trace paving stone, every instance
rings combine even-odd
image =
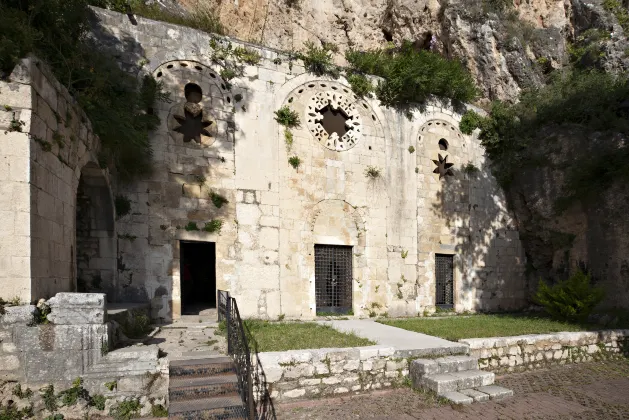
[[[513,391],[509,389],[495,385],[490,385],[486,386],[477,387],[476,390],[485,393],[489,395],[491,399],[500,399],[509,397],[513,395]]]
[[[446,392],[442,394],[440,394],[440,396],[445,398],[456,404],[470,404],[473,402],[473,398],[470,397],[462,393],[453,391],[451,392]]]
[[[462,389],[464,390],[459,390],[460,393],[473,398],[475,402],[479,402],[486,401],[490,399],[490,397],[488,394],[478,391],[474,389]]]

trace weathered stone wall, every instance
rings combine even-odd
[[[229,290],[239,301],[243,316],[269,318],[280,316],[307,318],[315,315],[314,243],[353,246],[353,312],[363,317],[373,310],[391,315],[412,315],[435,308],[435,253],[455,255],[454,300],[456,310],[514,309],[526,304],[523,251],[503,197],[488,169],[478,139],[458,132],[459,114],[449,103],[433,101],[414,111],[412,120],[399,110],[383,108],[376,100],[356,98],[344,79],[335,80],[306,73],[300,62],[290,63],[283,54],[233,40],[234,45],[255,49],[262,57],[257,67],[241,63],[244,75],[226,82],[220,77],[221,67],[211,59],[210,34],[137,17],[137,26],[130,23],[126,15],[97,10],[100,22],[95,35],[120,58],[121,66],[140,73],[151,73],[171,93],[171,102],[158,104],[155,110],[163,122],[151,137],[155,170],[152,176],[121,188],[121,193],[132,201],[131,214],[120,219],[118,226],[121,235],[135,240],[122,240],[118,251],[120,288],[123,299],[151,301],[155,318],[177,317],[181,310],[179,243],[183,240],[216,242],[216,287]],[[353,130],[343,142],[324,136],[312,115],[313,108],[330,99],[352,118]],[[196,140],[184,137],[180,125],[186,114],[185,85],[196,83],[203,96],[193,108],[203,111],[201,119],[208,131]],[[291,130],[294,142],[287,148],[283,127],[275,121],[273,112],[286,104],[300,115],[301,125]],[[434,174],[440,154],[454,164],[451,175]],[[220,234],[202,231],[205,224],[214,219],[223,221]],[[219,193],[230,202],[218,208],[211,202],[211,193]],[[379,168],[380,176],[371,179],[364,174],[370,166]],[[297,155],[302,162],[296,170],[287,161]],[[478,170],[472,173],[461,169],[470,162]],[[447,141],[447,150],[440,149],[439,140]]]
[[[0,297],[7,299],[17,297],[26,302],[53,296],[56,292],[76,290],[76,279],[75,209],[77,188],[83,169],[90,165],[94,176],[101,180],[110,197],[109,175],[97,166],[97,155],[100,147],[98,138],[93,134],[90,122],[67,91],[54,77],[44,63],[34,58],[27,58],[20,62],[6,81],[0,81],[0,103],[4,106],[0,111],[0,155],[2,162],[0,169],[0,207],[3,223],[0,249]],[[109,204],[113,218],[113,205],[110,198]]]
[[[106,321],[106,296],[101,294],[60,293],[46,302],[51,310],[46,324],[38,323],[36,307],[32,306],[21,306],[7,307],[5,315],[0,315],[0,380],[19,381],[22,385],[35,388],[51,384],[59,391],[70,388],[74,379],[83,378],[83,387],[92,394],[102,394],[109,398],[136,397],[149,396],[161,399],[163,405],[167,391],[167,361],[159,359],[157,346],[139,346],[123,348],[111,351],[111,327]],[[115,382],[116,386],[109,389],[105,384]]]
[[[479,367],[486,370],[497,371],[516,371],[541,368],[558,364],[573,363],[617,357],[629,354],[629,330],[610,330],[595,332],[566,332],[550,334],[489,338],[464,339],[459,341],[470,346],[470,356],[479,357]]]
[[[375,346],[368,347],[324,349],[258,353],[257,357],[263,368],[271,398],[277,402],[320,397],[389,387],[399,382],[408,375],[409,363],[407,359],[398,357],[393,347]]]

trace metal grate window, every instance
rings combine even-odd
[[[352,247],[346,246],[322,245],[315,245],[315,292],[317,312],[323,312],[346,313],[352,310]]]
[[[437,254],[436,257],[436,305],[447,306],[452,306],[453,304],[453,262],[453,255],[441,255]]]

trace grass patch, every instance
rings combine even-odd
[[[295,350],[300,349],[335,348],[366,346],[376,344],[368,339],[359,337],[354,334],[340,332],[330,327],[311,322],[273,322],[254,320],[245,320],[245,328],[257,343],[259,352]]]
[[[557,321],[541,316],[531,316],[515,314],[497,314],[495,315],[474,315],[467,317],[454,317],[443,319],[417,318],[392,320],[378,320],[382,324],[435,336],[450,340],[457,340],[467,338],[475,338],[511,336],[530,334],[539,334],[568,331],[581,331],[585,329],[600,329],[602,326],[595,326]]]

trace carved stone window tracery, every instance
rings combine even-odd
[[[348,150],[355,146],[362,136],[362,119],[359,112],[355,106],[350,100],[349,94],[346,95],[333,90],[316,93],[311,99],[307,108],[307,126],[309,130],[319,142],[329,149],[337,151],[343,151]]]

